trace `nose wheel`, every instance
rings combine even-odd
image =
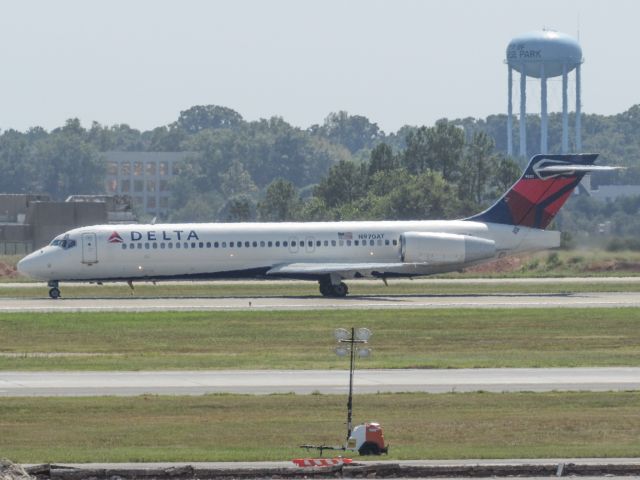
[[[51,287],[49,291],[49,295],[51,299],[56,299],[60,297],[61,293],[58,287],[58,282],[56,281],[50,281],[48,284],[49,287]]]

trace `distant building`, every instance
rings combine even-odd
[[[135,208],[138,212],[156,216],[166,214],[168,210],[170,193],[169,180],[178,173],[179,164],[192,152],[130,152],[110,151],[104,153],[107,164],[107,172],[105,181],[106,193],[113,195],[127,195],[131,197]]]
[[[640,185],[601,185],[596,189],[590,190],[589,195],[595,199],[606,201],[612,201],[620,197],[629,196],[640,196]]]
[[[109,223],[132,223],[136,221],[131,208],[130,199],[124,197],[102,196],[71,196],[65,202],[51,201],[47,195],[12,194],[0,194],[0,255],[22,255],[47,245],[56,235],[77,227]]]

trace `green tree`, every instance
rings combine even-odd
[[[193,134],[208,129],[234,128],[239,126],[244,122],[242,116],[237,112],[229,108],[215,105],[207,105],[203,106],[195,106],[181,112],[176,125],[188,133]]]
[[[352,162],[346,161],[342,161],[330,168],[328,177],[321,180],[314,191],[314,195],[318,197],[330,208],[354,201],[364,193],[364,188],[366,177],[363,173],[361,167]]]
[[[371,152],[368,170],[368,175],[371,176],[378,172],[390,171],[396,169],[399,165],[391,147],[385,143],[380,143]]]
[[[380,141],[384,138],[384,133],[379,129],[378,125],[369,121],[366,117],[358,115],[349,115],[346,111],[341,111],[336,113],[330,113],[326,119],[322,127],[315,126],[310,129],[314,132],[324,136],[334,142],[343,145],[353,153],[364,148],[370,148]]]
[[[80,127],[76,119],[68,120],[65,127],[54,130],[47,138],[37,142],[35,146],[34,160],[37,168],[38,185],[40,190],[51,194],[53,198],[62,199],[71,194],[93,194],[102,193],[104,189],[104,179],[105,165],[96,148],[85,139],[86,131]]]
[[[243,164],[235,159],[229,168],[226,172],[220,174],[220,188],[223,194],[227,197],[233,197],[242,194],[242,195],[251,196],[257,193],[258,189],[249,172],[245,169]]]
[[[260,219],[266,221],[288,221],[295,220],[298,215],[300,207],[300,200],[298,192],[295,186],[289,181],[282,179],[276,179],[267,187],[264,200],[258,204],[258,210]]]

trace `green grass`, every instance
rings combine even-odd
[[[286,460],[303,456],[316,456],[297,447],[303,443],[338,445],[344,437],[345,399],[341,396],[312,395],[308,396],[282,395],[260,396],[211,395],[195,397],[166,397],[162,396],[75,398],[0,398],[0,450],[3,456],[22,463],[59,462],[218,461]],[[390,447],[389,459],[631,457],[636,456],[640,447],[640,397],[637,392],[609,393],[581,393],[439,394],[398,394],[356,395],[354,402],[356,423],[368,420],[380,420]]]
[[[333,354],[333,330],[338,327],[365,326],[372,330],[373,357],[359,362],[360,368],[422,368],[632,366],[640,365],[640,308],[584,309],[542,309],[479,309],[299,311],[266,311],[125,313],[9,313],[0,315],[0,370],[146,370],[169,369],[289,369],[344,368],[346,362]]]
[[[126,284],[84,285],[60,285],[63,298],[132,298],[174,298],[229,297],[320,296],[316,282],[263,282],[239,283],[235,284],[223,283],[195,284],[188,282],[167,285],[162,283],[154,285],[150,283],[137,284],[133,293]],[[451,283],[399,281],[389,280],[389,287],[381,283],[354,281],[347,281],[351,296],[368,295],[384,296],[389,295],[464,295],[487,294],[508,294],[512,293],[529,294],[607,292],[640,292],[640,282],[599,282],[595,280],[591,283],[568,282],[564,283],[521,283],[511,283],[507,280],[499,284],[488,284],[468,282]],[[48,287],[44,284],[25,287],[9,287],[0,285],[0,298],[48,298]]]

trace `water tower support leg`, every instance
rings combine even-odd
[[[512,67],[508,65],[508,107],[507,130],[507,154],[511,156],[513,153],[513,110],[512,95],[513,91],[512,80]]]
[[[520,82],[520,121],[519,125],[520,131],[520,156],[526,157],[527,153],[526,136],[526,80],[525,67],[523,64],[522,67]]]
[[[562,153],[564,154],[568,153],[568,96],[567,94],[568,82],[567,63],[563,64],[562,83]]]
[[[576,106],[575,113],[576,117],[575,124],[575,132],[576,152],[580,153],[582,151],[581,138],[581,66],[582,65],[578,64],[575,71],[576,79]]]
[[[541,64],[541,134],[540,153],[546,154],[548,149],[547,147],[548,143],[548,123],[547,100],[547,79],[544,68],[544,64]]]

